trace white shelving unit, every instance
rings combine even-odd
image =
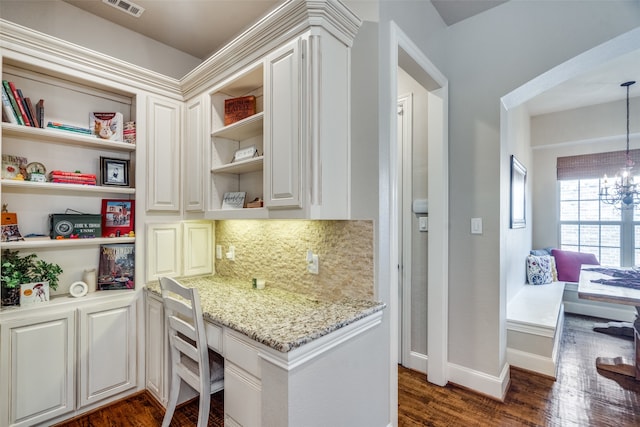
[[[264,159],[263,152],[264,112],[263,108],[264,68],[263,62],[260,61],[233,76],[209,93],[211,105],[211,194],[207,216],[211,219],[220,218],[266,218],[268,214],[265,208],[252,208],[225,210],[221,209],[224,192],[246,192],[246,203],[258,197],[263,198],[264,187],[263,183]],[[229,125],[224,126],[224,104],[226,99],[250,95],[256,96],[256,113]],[[234,154],[237,150],[255,145],[259,156],[233,163]]]
[[[28,162],[36,161],[45,165],[47,174],[53,170],[79,171],[96,175],[98,185],[87,185],[6,179],[0,180],[1,204],[8,204],[8,211],[16,213],[21,234],[49,235],[49,214],[75,211],[91,214],[101,214],[102,199],[115,199],[136,200],[135,165],[136,144],[100,139],[93,136],[49,128],[38,128],[2,122],[2,154],[25,157]],[[69,76],[26,61],[15,61],[9,56],[3,56],[2,61],[2,79],[12,81],[28,97],[45,100],[45,124],[50,121],[88,127],[90,113],[96,111],[116,111],[122,113],[125,121],[135,121],[136,109],[136,94],[78,77],[73,70]],[[58,289],[52,292],[52,297],[61,296],[67,293],[70,284],[81,279],[84,270],[98,267],[100,244],[135,243],[135,237],[102,238],[103,237],[76,239],[38,239],[0,243],[0,249],[27,250],[35,252],[46,261],[59,264],[63,270]],[[129,160],[129,186],[100,186],[100,157]]]

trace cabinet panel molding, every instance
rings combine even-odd
[[[206,157],[204,151],[204,137],[205,133],[204,110],[205,104],[201,98],[192,101],[186,105],[186,116],[185,137],[183,143],[184,160],[183,187],[184,210],[188,212],[204,212],[204,193],[205,173],[204,162]]]
[[[156,280],[161,276],[170,276],[172,277],[181,275],[182,268],[181,264],[182,256],[182,248],[181,227],[180,223],[160,224],[154,224],[152,223],[147,225],[147,264],[146,281]]]
[[[303,181],[302,159],[304,154],[301,127],[301,53],[303,40],[299,39],[270,54],[266,59],[265,74],[265,114],[264,135],[265,165],[265,207],[302,207]]]
[[[213,222],[201,221],[193,222],[189,221],[183,223],[183,238],[184,258],[183,275],[187,276],[209,274],[213,272],[214,261],[213,256],[213,245],[214,239]]]
[[[29,426],[74,411],[75,389],[74,381],[75,359],[75,319],[73,310],[65,312],[4,322],[0,326],[0,375],[3,379],[0,394],[0,425]]]
[[[82,407],[130,389],[136,387],[136,362],[137,358],[136,343],[136,303],[128,299],[124,301],[114,301],[109,303],[79,308],[79,387],[78,406]]]
[[[180,172],[181,113],[182,109],[181,104],[172,100],[153,97],[148,97],[147,121],[148,125],[147,146],[147,211],[161,211],[180,212]]]

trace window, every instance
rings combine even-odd
[[[599,200],[599,193],[602,176],[606,173],[614,175],[621,162],[614,158],[617,153],[595,154],[558,158],[559,230],[559,242],[562,249],[595,254],[601,264],[616,266],[629,266],[640,265],[640,209],[625,209],[619,210]]]

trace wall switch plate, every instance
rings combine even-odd
[[[216,245],[216,259],[222,259],[222,245]]]
[[[471,234],[482,234],[483,230],[482,229],[482,218],[471,218]]]
[[[424,232],[428,231],[428,217],[424,216],[421,216],[417,219],[419,219],[419,230],[420,232]]]

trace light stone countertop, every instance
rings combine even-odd
[[[253,289],[251,283],[225,279],[218,276],[198,277],[176,279],[185,286],[198,288],[204,319],[228,327],[246,335],[250,338],[282,352],[288,352],[338,329],[383,309],[387,306],[383,302],[347,299],[333,302],[320,300],[267,285],[263,290]],[[160,297],[160,288],[158,280],[147,284],[147,289]]]

